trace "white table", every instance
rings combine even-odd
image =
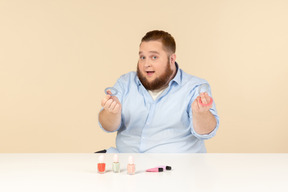
[[[283,191],[288,192],[288,154],[211,154],[119,154],[121,169],[121,173],[113,173],[111,169],[113,154],[105,154],[105,161],[108,171],[104,174],[97,173],[97,166],[99,154],[0,154],[0,192],[19,191],[40,192],[47,191],[51,192],[59,191],[64,192],[77,191],[82,192],[131,191],[135,192],[142,191],[174,191],[178,192],[187,191],[227,191],[232,192],[239,191],[244,192],[251,191],[255,192],[270,191],[278,192]],[[126,169],[129,155],[131,155],[135,158],[136,170],[136,175],[127,175]],[[160,173],[151,173],[145,172],[146,169],[158,166],[159,165],[168,165],[172,166],[173,170]]]

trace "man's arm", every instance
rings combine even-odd
[[[102,105],[103,109],[99,114],[99,121],[103,128],[108,131],[114,131],[120,126],[121,120],[121,104],[116,96],[114,96],[106,95],[105,98],[103,98],[101,102],[101,107]]]
[[[216,127],[217,124],[216,119],[209,109],[212,107],[212,104],[208,106],[204,106],[200,104],[200,98],[203,104],[205,104],[209,103],[211,98],[209,96],[207,93],[201,93],[200,96],[197,97],[192,104],[191,109],[192,107],[193,125],[194,129],[198,134],[202,135],[211,133]]]

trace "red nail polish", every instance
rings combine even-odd
[[[101,155],[99,157],[98,169],[98,173],[105,173],[105,169],[106,165],[104,162],[104,157],[105,156]]]

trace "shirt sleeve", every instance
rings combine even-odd
[[[193,89],[192,93],[192,97],[191,99],[187,110],[188,110],[189,117],[190,121],[191,133],[196,137],[199,139],[204,140],[209,139],[215,136],[219,126],[219,117],[217,113],[216,107],[214,99],[213,100],[212,109],[211,107],[210,111],[214,116],[216,119],[216,126],[213,131],[208,134],[198,134],[195,130],[193,126],[193,121],[192,110],[191,106],[194,101],[199,95],[199,88],[201,84],[199,84]],[[211,89],[208,83],[205,84],[208,84],[208,89],[207,91],[209,96],[212,97],[211,90]]]

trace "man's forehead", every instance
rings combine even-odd
[[[139,49],[139,54],[144,52],[147,53],[160,54],[160,52],[164,51],[162,44],[162,42],[160,41],[147,41],[149,42],[143,41],[145,42],[141,42]]]
[[[151,40],[149,41],[142,41],[140,45],[141,48],[142,44],[144,46],[151,45],[158,46],[162,46],[162,41],[158,40]]]

